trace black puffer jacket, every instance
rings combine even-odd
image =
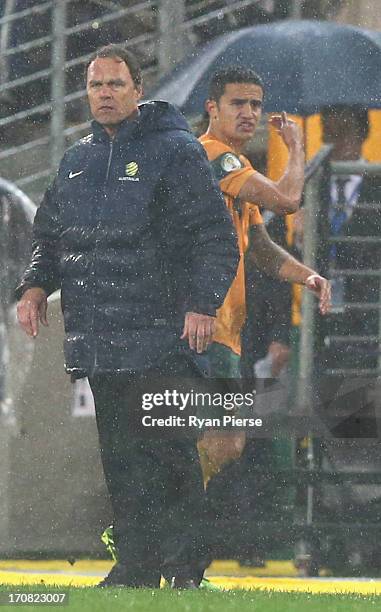
[[[82,139],[67,151],[63,158],[56,179],[48,190],[35,218],[32,260],[16,292],[18,299],[29,286],[43,287],[48,294],[60,287],[66,334],[65,353],[67,370],[81,375],[109,371],[138,370],[151,366],[180,345],[186,351],[186,343],[179,340],[186,310],[213,315],[221,304],[235,274],[238,258],[234,228],[217,185],[213,180],[204,150],[190,132],[184,119],[175,108],[164,102],[151,102],[140,106],[139,120],[123,122],[113,141],[100,125],[94,122],[92,135]]]

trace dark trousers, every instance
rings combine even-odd
[[[172,356],[158,368],[142,374],[129,374],[121,373],[97,375],[90,380],[95,402],[102,463],[114,513],[114,534],[119,562],[126,565],[131,582],[153,585],[159,584],[161,574],[169,581],[173,576],[192,579],[198,582],[209,562],[207,542],[207,509],[201,469],[195,440],[179,435],[174,439],[156,437],[151,439],[144,438],[131,431],[131,417],[142,411],[136,392],[137,384],[144,391],[144,382],[149,381],[151,375],[179,376],[197,378],[202,376],[188,355],[178,354]]]

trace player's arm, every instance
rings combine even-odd
[[[329,281],[307,266],[297,260],[286,251],[271,240],[264,225],[255,225],[250,228],[250,244],[246,256],[254,261],[257,266],[270,276],[284,280],[304,285],[319,297],[319,307],[322,314],[326,314],[330,308],[331,290]]]
[[[298,210],[302,194],[304,182],[304,166],[305,160],[302,131],[295,122],[287,118],[283,112],[281,116],[275,116],[270,119],[271,124],[275,127],[289,150],[289,156],[287,166],[283,176],[276,182],[269,179],[258,172],[251,175],[241,188],[239,196],[242,200],[254,203],[278,214],[294,213]]]

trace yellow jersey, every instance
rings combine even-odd
[[[215,176],[218,181],[227,206],[231,214],[237,232],[240,255],[240,260],[235,278],[228,292],[223,304],[217,312],[216,330],[213,340],[227,346],[237,354],[241,354],[241,329],[246,318],[244,255],[248,245],[248,233],[250,225],[257,225],[263,222],[258,206],[247,202],[242,202],[238,196],[242,187],[249,178],[256,172],[248,159],[242,155],[238,155],[227,145],[208,134],[204,134],[199,139],[205,149]]]

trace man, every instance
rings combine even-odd
[[[206,563],[207,548],[203,538],[202,522],[205,512],[202,479],[195,444],[187,439],[145,441],[130,433],[132,415],[138,415],[142,405],[134,404],[130,396],[156,376],[202,377],[200,360],[213,334],[216,308],[220,306],[235,274],[238,259],[234,229],[217,186],[212,180],[206,156],[181,115],[165,102],[138,104],[142,94],[141,72],[135,57],[122,46],[111,44],[97,51],[87,66],[87,91],[94,131],[66,151],[52,186],[47,191],[35,218],[32,260],[17,291],[19,321],[26,333],[36,338],[40,323],[47,325],[47,296],[60,287],[66,334],[65,347],[66,370],[77,378],[88,376],[94,397],[103,465],[114,514],[114,533],[119,560],[101,586],[159,586],[161,572],[175,588],[196,588]]]
[[[216,72],[211,81],[206,108],[210,118],[208,130],[199,138],[206,150],[232,216],[238,233],[241,259],[236,277],[222,308],[218,312],[217,327],[214,337],[214,342],[227,348],[239,357],[241,344],[240,333],[245,316],[244,287],[244,266],[243,255],[248,247],[250,228],[255,225],[258,234],[266,234],[258,208],[259,205],[278,214],[295,212],[298,208],[303,188],[304,176],[304,155],[301,132],[297,124],[287,119],[285,115],[272,117],[271,121],[277,128],[289,150],[289,159],[285,172],[278,182],[272,181],[256,171],[242,153],[249,140],[253,137],[261,116],[264,91],[261,79],[251,70],[235,66]],[[213,346],[213,350],[222,350],[217,347]]]
[[[215,73],[211,79],[206,109],[209,115],[209,127],[199,139],[204,146],[238,233],[241,258],[236,276],[222,307],[217,314],[217,326],[210,349],[212,369],[212,375],[219,377],[239,377],[239,359],[241,347],[241,330],[245,317],[245,284],[244,257],[249,258],[268,275],[281,280],[303,284],[318,295],[320,311],[324,314],[329,310],[330,294],[329,282],[311,269],[299,262],[270,239],[261,218],[258,205],[278,214],[295,212],[298,208],[302,193],[304,178],[304,155],[301,132],[296,123],[287,119],[285,113],[271,118],[271,123],[275,126],[289,150],[289,159],[285,172],[278,182],[271,181],[255,170],[242,152],[254,134],[261,117],[264,92],[262,80],[254,71],[238,66],[231,66]],[[206,451],[215,466],[239,455],[243,447],[243,436],[233,436],[222,444],[220,434],[213,432],[198,444],[202,451]]]

